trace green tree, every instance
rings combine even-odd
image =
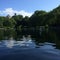
[[[30,18],[30,19],[32,26],[38,26],[43,25],[44,17],[47,12],[43,11],[40,11],[38,10],[34,12],[34,13]]]
[[[1,16],[0,17],[0,28],[3,27],[3,24],[5,17]]]

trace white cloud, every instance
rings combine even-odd
[[[33,13],[30,13],[23,10],[20,11],[14,10],[11,8],[6,8],[5,10],[1,11],[0,12],[1,15],[6,15],[10,14],[8,15],[13,16],[15,12],[17,15],[23,15],[23,17],[28,16],[30,17]]]

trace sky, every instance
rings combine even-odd
[[[23,15],[25,18],[25,16],[29,16],[29,17],[35,12],[33,11],[39,10],[43,10],[47,11],[47,12],[52,10],[60,5],[60,0],[0,0],[0,16],[5,16],[9,14],[11,16],[13,16],[15,12],[17,15],[19,14]]]

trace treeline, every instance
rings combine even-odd
[[[23,27],[31,27],[44,26],[48,25],[48,26],[52,25],[50,26],[59,26],[60,24],[60,6],[58,6],[58,7],[49,12],[48,12],[41,10],[42,11],[39,10],[35,11],[31,17],[26,16],[24,17],[21,15],[16,15],[16,14],[15,12],[14,16],[10,17],[8,14],[5,18],[5,16],[0,16],[0,28],[14,28],[19,29]]]

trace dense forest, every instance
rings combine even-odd
[[[36,10],[31,17],[26,16],[24,17],[21,15],[17,15],[15,12],[14,16],[10,17],[8,14],[5,18],[5,16],[0,16],[0,28],[9,28],[20,29],[21,31],[21,28],[27,27],[31,28],[29,27],[33,27],[46,26],[59,26],[60,24],[60,6],[59,6],[51,11],[47,12],[42,10],[40,11],[41,10]]]

